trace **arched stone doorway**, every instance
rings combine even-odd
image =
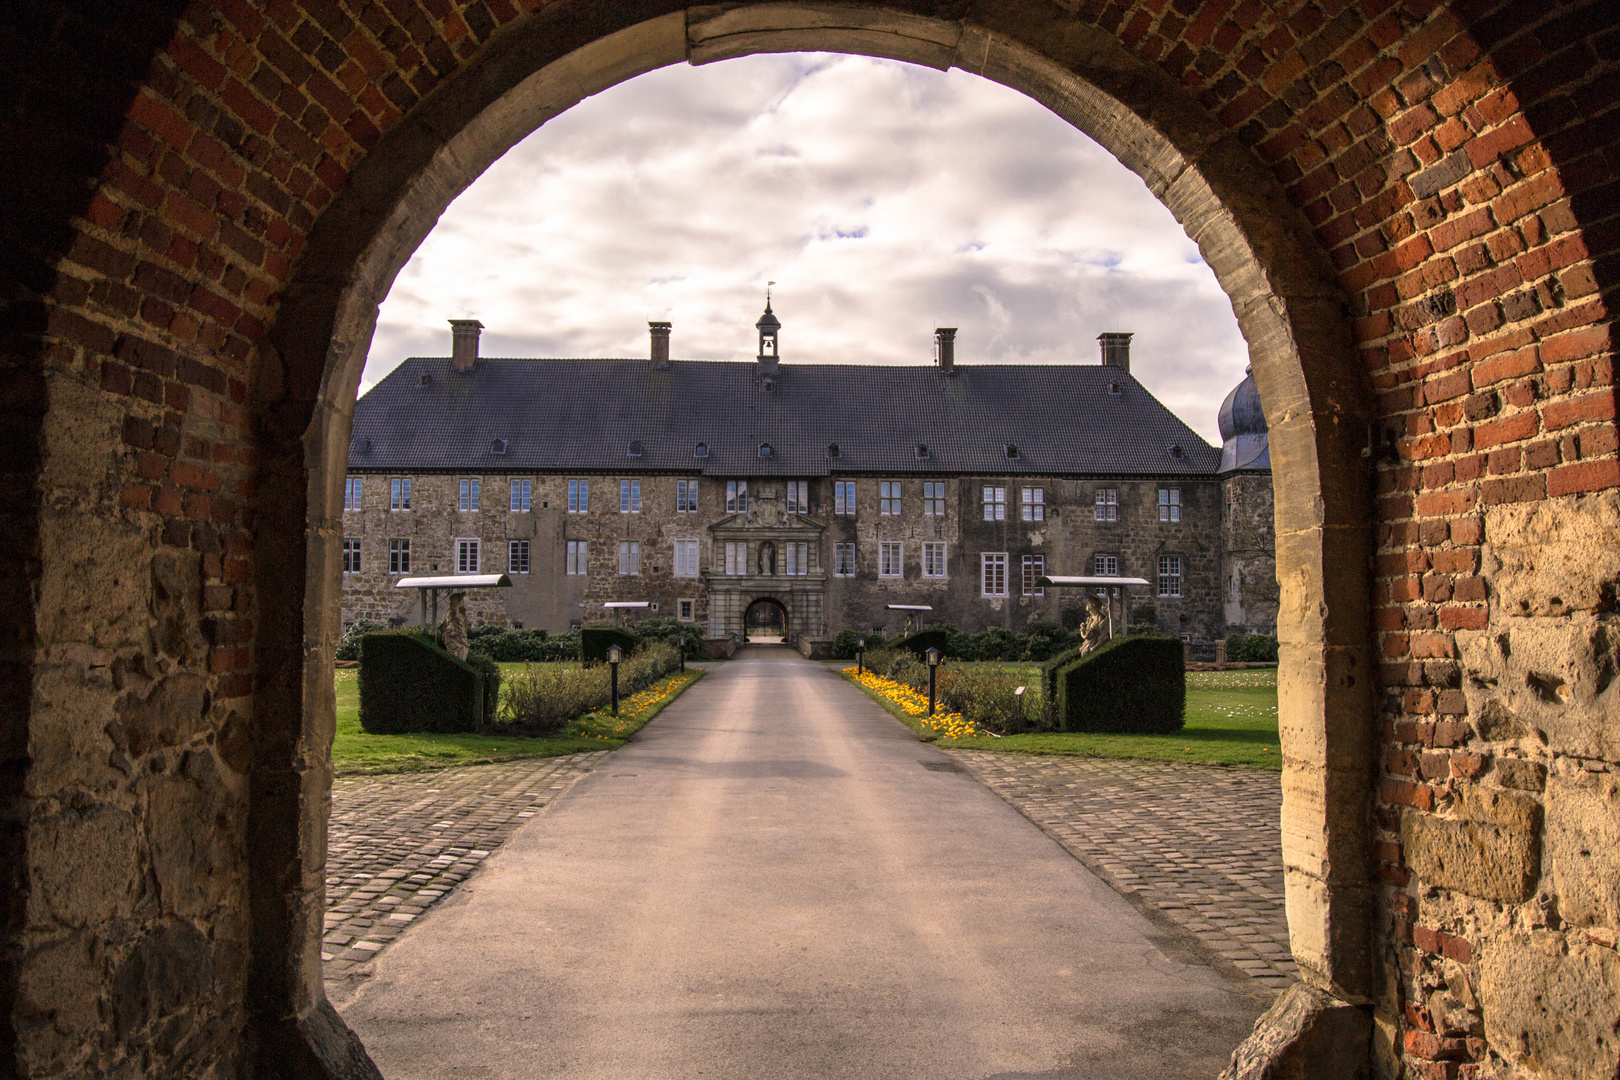
[[[745,609],[743,623],[751,639],[759,632],[767,637],[780,636],[784,644],[793,644],[792,620],[788,608],[781,599],[773,596],[754,598]]]
[[[1617,465],[1612,371],[1614,99],[1614,6],[1577,2],[1394,5],[1173,4],[743,5],[686,10],[677,4],[395,4],[367,8],[158,3],[103,9],[21,0],[5,10],[9,158],[16,196],[6,201],[7,320],[3,655],[13,675],[0,683],[0,1057],[37,1076],[170,1055],[162,1030],[182,1015],[210,1034],[193,1070],[365,1076],[363,1053],[322,999],[318,956],[342,448],[375,303],[445,204],[500,150],[570,102],[653,66],[772,49],[840,49],[965,68],[1018,87],[1077,123],[1144,177],[1198,241],[1232,299],[1253,353],[1277,462],[1290,918],[1295,951],[1313,984],[1376,1003],[1380,1071],[1445,1071],[1464,1053],[1423,1021],[1453,964],[1486,998],[1485,1044],[1511,1062],[1525,1041],[1574,1074],[1557,1013],[1524,1005],[1500,982],[1520,959],[1601,1005],[1600,946],[1535,914],[1592,891],[1568,852],[1592,849],[1569,814],[1547,816],[1558,859],[1529,903],[1497,897],[1422,855],[1422,841],[1470,827],[1468,792],[1512,729],[1484,680],[1540,654],[1588,661],[1592,636],[1548,648],[1568,618],[1609,619],[1613,512]],[[191,979],[107,1023],[127,973],[184,955],[214,981]],[[1518,820],[1487,829],[1540,858],[1542,805],[1575,798],[1564,769]],[[1481,904],[1570,951],[1556,960]],[[1588,680],[1566,680],[1567,708],[1596,709]],[[1579,756],[1563,743],[1532,753],[1563,768]],[[1540,682],[1513,708],[1547,711]],[[1383,730],[1369,723],[1375,675]],[[1606,743],[1582,759],[1617,764]]]

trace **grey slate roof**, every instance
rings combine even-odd
[[[820,476],[835,473],[909,474],[1214,476],[1221,456],[1123,370],[1097,365],[966,365],[947,376],[935,367],[802,363],[781,365],[774,391],[762,392],[752,362],[673,361],[663,370],[644,360],[481,358],[470,371],[454,371],[447,358],[411,358],[357,401],[348,467],[357,471],[679,472],[723,476]],[[706,460],[693,456],[700,441],[710,448]],[[839,444],[841,457],[828,459],[829,443]],[[505,454],[491,452],[495,440],[506,440]],[[628,454],[633,440],[643,447],[639,458]],[[1018,447],[1018,459],[1006,457],[1006,444]],[[929,457],[918,458],[916,444],[927,444]],[[772,445],[773,456],[760,457],[762,443]]]

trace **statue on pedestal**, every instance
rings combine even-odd
[[[1104,608],[1104,602],[1100,597],[1090,596],[1086,603],[1086,617],[1079,628],[1082,637],[1081,654],[1086,656],[1107,641],[1108,615]]]
[[[442,639],[444,648],[459,659],[465,661],[468,654],[468,626],[465,608],[465,592],[458,591],[450,593],[447,615],[442,626]]]

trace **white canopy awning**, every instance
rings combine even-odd
[[[1086,587],[1109,586],[1146,586],[1151,584],[1148,580],[1140,578],[1130,578],[1114,576],[1041,576],[1035,583],[1037,587]]]
[[[886,604],[887,610],[910,611],[933,611],[932,605],[916,605],[894,604]]]
[[[504,574],[468,574],[444,576],[402,578],[396,583],[395,588],[407,588],[426,589],[449,588],[460,589],[490,587],[511,587],[513,583],[509,577]]]
[[[604,602],[603,607],[609,609],[642,608],[649,608],[649,602],[645,601],[639,601],[637,602]]]

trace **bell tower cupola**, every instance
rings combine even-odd
[[[758,369],[761,374],[774,375],[778,372],[779,354],[778,336],[781,324],[772,311],[768,284],[766,309],[756,324],[758,331],[758,354],[757,359]]]

